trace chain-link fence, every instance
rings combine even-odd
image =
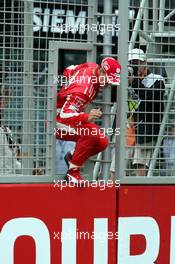
[[[175,27],[174,23],[175,5],[172,0],[118,1],[68,0],[23,0],[0,1],[0,81],[1,85],[0,96],[0,130],[1,134],[0,149],[0,169],[1,181],[51,181],[55,174],[64,174],[65,166],[61,167],[65,151],[75,147],[72,143],[59,142],[55,140],[54,134],[56,110],[56,93],[59,88],[58,76],[62,74],[65,67],[87,61],[93,61],[99,63],[106,56],[118,57],[122,65],[121,85],[120,89],[112,88],[100,93],[94,105],[103,109],[104,117],[97,122],[106,129],[111,127],[120,129],[120,136],[109,136],[110,144],[106,152],[92,158],[84,168],[84,172],[88,179],[109,178],[111,172],[118,177],[127,177],[128,182],[134,176],[145,176],[152,179],[152,176],[175,176],[174,82],[174,72],[175,54],[174,41],[175,35],[174,31]],[[106,30],[108,24],[112,24],[112,30]],[[95,165],[93,173],[91,165]],[[116,156],[114,154],[116,145]]]
[[[140,182],[149,183],[150,181],[154,182],[154,176],[162,177],[175,176],[175,129],[174,125],[175,117],[174,113],[175,99],[174,93],[175,89],[174,74],[175,58],[174,33],[175,27],[174,23],[175,5],[174,1],[128,1],[124,7],[121,0],[118,8],[121,8],[120,13],[127,12],[132,8],[135,12],[134,19],[130,23],[126,21],[120,20],[124,24],[120,33],[119,48],[122,43],[122,47],[128,55],[124,57],[122,51],[119,52],[124,65],[124,74],[129,77],[122,80],[121,89],[127,86],[128,88],[127,94],[120,94],[120,99],[125,106],[126,116],[122,118],[118,115],[121,123],[125,123],[125,127],[123,126],[124,135],[117,146],[120,150],[119,155],[125,152],[125,160],[124,165],[125,169],[121,168],[119,163],[116,165],[123,170],[117,172],[121,177],[126,176],[146,176],[145,181],[143,177]],[[125,179],[129,182],[139,182],[138,178],[132,178]],[[163,181],[156,177],[155,182]],[[125,142],[125,148],[121,145]],[[129,30],[129,33],[123,33]],[[125,66],[127,62],[127,69]]]
[[[103,28],[99,27],[96,31],[91,29],[92,25],[97,25],[97,19],[101,20],[101,15],[98,14],[97,2],[92,0],[74,1],[62,1],[42,0],[38,1],[26,0],[21,1],[14,0],[1,1],[0,6],[1,13],[0,16],[0,55],[1,91],[0,98],[1,102],[0,107],[1,135],[0,150],[0,169],[1,181],[51,181],[55,174],[62,174],[61,164],[64,157],[64,143],[60,142],[56,142],[54,134],[56,110],[56,92],[60,88],[58,80],[59,75],[62,75],[64,68],[73,64],[77,64],[89,61],[96,61],[96,47],[99,45],[99,51],[101,55],[103,32]],[[97,34],[99,37],[99,44],[97,42]],[[57,155],[57,151],[59,157],[56,163]]]

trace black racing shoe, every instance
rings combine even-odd
[[[72,159],[72,155],[71,152],[67,152],[65,156],[64,155],[64,159],[67,165],[68,169],[69,169],[70,164],[68,163],[70,163]]]

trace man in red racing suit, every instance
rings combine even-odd
[[[73,183],[81,183],[84,179],[80,174],[80,168],[88,158],[104,150],[108,145],[108,140],[97,125],[92,122],[103,115],[100,109],[92,109],[89,114],[84,112],[85,107],[95,99],[101,87],[104,88],[110,83],[118,85],[120,81],[120,73],[121,67],[118,61],[108,56],[107,58],[103,59],[100,66],[92,62],[90,62],[66,68],[63,74],[69,83],[63,85],[58,93],[57,100],[57,110],[55,134],[57,139],[72,141],[76,142],[74,153],[67,153],[65,158],[69,166],[66,176],[66,180]]]

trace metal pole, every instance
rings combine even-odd
[[[128,32],[129,24],[128,18],[129,10],[129,0],[120,0],[119,3],[119,20],[120,28],[118,40],[118,50],[119,60],[122,66],[121,79],[121,84],[117,91],[117,112],[116,116],[117,124],[117,128],[120,128],[120,137],[119,135],[116,141],[116,170],[117,176],[120,180],[125,174],[125,156],[126,134],[126,123],[127,101],[127,92],[128,82],[127,78],[128,50],[128,44],[129,36]]]
[[[168,15],[164,17],[164,22],[169,20],[175,13],[175,9],[173,9]]]
[[[160,0],[160,6],[159,21],[159,25],[158,23],[159,28],[159,32],[163,32],[164,30],[164,22],[165,8],[165,0]]]
[[[158,19],[158,0],[154,0],[153,3],[153,32],[156,32],[157,31]]]
[[[87,59],[89,59],[91,61],[97,62],[96,61],[97,47],[94,43],[97,43],[97,32],[95,31],[90,30],[89,32],[88,30],[88,41],[89,43],[93,43],[94,46],[93,45],[93,50],[87,52]],[[97,13],[97,7],[98,5],[97,0],[88,0],[88,25],[97,24],[97,17],[93,14]]]
[[[24,1],[24,55],[23,82],[24,86],[23,91],[23,106],[24,110],[23,115],[23,127],[22,150],[22,166],[23,170],[22,173],[26,175],[32,175],[33,163],[33,148],[32,143],[34,143],[33,134],[32,119],[33,121],[33,104],[32,100],[33,92],[33,52],[32,54],[33,46],[33,13],[32,15],[33,9],[33,2],[29,0],[25,0],[27,1]]]
[[[5,26],[3,26],[3,43],[1,43],[2,47],[2,78],[1,76],[2,80],[0,80],[0,83],[1,81],[4,85],[5,81],[6,67],[6,35]],[[4,4],[3,8],[4,6],[4,13],[5,15],[6,7],[6,3],[4,0],[3,4]],[[5,17],[3,22],[5,23]],[[14,4],[13,0],[12,3],[13,4]]]
[[[50,41],[49,44],[49,52],[48,56],[49,60],[48,63],[48,80],[47,101],[47,122],[49,122],[47,126],[46,135],[46,175],[52,177],[49,179],[54,179],[56,171],[55,172],[56,156],[56,139],[54,135],[54,128],[56,128],[55,119],[56,114],[56,110],[55,105],[56,107],[57,89],[57,85],[54,81],[54,77],[57,77],[58,71],[58,50],[55,46],[55,45],[54,41]]]
[[[140,28],[141,20],[144,10],[145,5],[147,0],[142,0],[140,6],[137,16],[134,26],[134,27],[130,41],[129,48],[129,50],[133,49],[135,44],[136,39],[138,34],[138,32]],[[126,3],[126,7],[130,6],[129,5],[129,2],[128,5]],[[123,16],[125,16],[125,13],[123,13]],[[125,2],[127,1],[122,1]],[[119,13],[120,15],[120,12]],[[127,29],[128,31],[128,28]]]
[[[155,168],[157,159],[159,152],[159,150],[161,146],[161,142],[165,131],[166,123],[168,116],[169,111],[170,113],[170,108],[174,100],[175,90],[175,76],[174,76],[172,85],[168,98],[166,107],[164,113],[160,128],[157,142],[153,153],[147,176],[150,177],[151,177]]]
[[[105,33],[103,39],[104,44],[103,51],[104,54],[110,54],[112,53],[112,49],[111,45],[112,41],[112,32],[107,30],[107,25],[112,24],[112,15],[111,17],[112,11],[112,0],[104,0],[104,15]],[[108,179],[109,173],[109,164],[107,163],[103,163],[102,166],[102,178],[106,180]],[[111,90],[108,86],[108,89],[104,89],[103,92],[103,100],[104,102],[109,103],[111,100]],[[106,129],[110,127],[110,123],[109,116],[105,115],[104,114],[103,123],[105,129]],[[110,149],[108,148],[103,154],[104,161],[105,160],[109,160],[110,158]],[[104,113],[109,113],[110,111],[110,107],[107,103],[106,105],[104,105]]]
[[[149,17],[148,10],[148,0],[146,0],[144,11],[143,16],[143,31],[147,33],[148,33],[149,29],[148,21]]]
[[[144,31],[140,31],[139,33],[141,37],[149,43],[151,43],[155,42],[153,38]]]

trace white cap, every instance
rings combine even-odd
[[[130,49],[128,56],[128,61],[135,60],[145,61],[146,60],[146,56],[143,50],[141,49],[136,48],[131,50]]]

